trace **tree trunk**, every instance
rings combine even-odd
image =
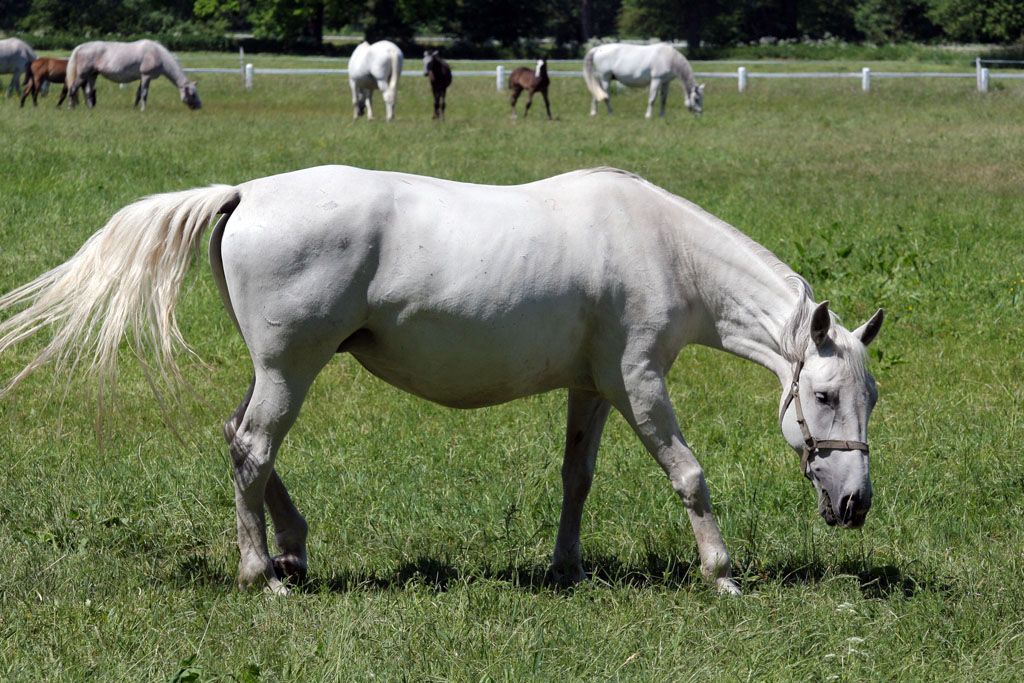
[[[314,41],[317,46],[322,45],[325,11],[325,6],[323,2],[317,2],[310,8],[304,33],[306,37]]]
[[[581,32],[581,38],[584,43],[592,37],[592,23],[591,0],[581,0],[580,10]]]

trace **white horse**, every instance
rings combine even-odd
[[[609,115],[612,111],[608,87],[613,79],[631,87],[649,86],[649,96],[645,118],[651,119],[654,102],[660,93],[660,116],[664,118],[668,91],[668,83],[675,78],[679,78],[682,84],[686,107],[696,115],[702,114],[704,85],[696,83],[693,71],[685,57],[668,44],[661,43],[653,45],[606,44],[590,49],[585,56],[583,73],[588,89],[592,95],[591,116],[596,116],[598,103],[605,101]]]
[[[95,84],[99,74],[116,83],[140,81],[134,105],[145,111],[150,81],[164,75],[178,87],[181,99],[190,109],[199,109],[201,105],[195,81],[189,80],[174,55],[160,43],[150,40],[140,40],[131,43],[96,41],[80,44],[73,51],[69,61],[66,81],[73,106],[77,105],[77,91],[84,87],[87,105],[91,107],[96,105]]]
[[[31,62],[37,58],[35,53],[29,45],[20,39],[12,37],[0,40],[0,73],[11,73],[12,77],[7,90],[7,98],[20,91],[21,75],[26,73]]]
[[[357,118],[366,113],[368,119],[373,119],[371,102],[373,89],[381,90],[386,110],[386,120],[393,120],[399,78],[403,67],[404,55],[397,45],[387,40],[382,40],[371,44],[364,41],[353,51],[348,64],[349,79],[354,110],[353,118]]]
[[[221,213],[208,245],[212,271],[225,307],[248,346],[255,372],[249,391],[223,429],[234,464],[240,587],[263,581],[273,592],[286,592],[282,577],[305,572],[307,526],[273,468],[279,448],[317,374],[339,352],[351,353],[370,372],[398,388],[447,406],[472,409],[558,388],[568,388],[568,425],[562,472],[564,496],[552,563],[552,575],[565,584],[583,579],[579,529],[603,426],[611,408],[619,411],[666,474],[689,514],[704,574],[723,591],[738,593],[701,467],[680,431],[664,378],[682,346],[693,341],[731,352],[771,369],[783,387],[779,422],[790,445],[803,453],[802,470],[818,492],[820,512],[828,523],[858,528],[872,503],[866,428],[877,390],[865,366],[865,348],[881,327],[882,311],[851,333],[836,322],[825,303],[813,304],[806,282],[763,247],[698,207],[629,173],[608,169],[579,171],[520,186],[475,185],[404,174],[325,166],[259,179],[233,187],[223,185],[152,196],[119,210],[70,260],[0,299],[0,310],[28,306],[0,324],[0,352],[51,325],[50,342],[7,388],[50,359],[66,370],[85,357],[102,378],[114,370],[120,342],[127,334],[140,358],[150,357],[155,377],[175,377],[172,349],[182,340],[173,315],[185,271],[210,221]],[[263,508],[271,514],[280,555],[270,557]]]

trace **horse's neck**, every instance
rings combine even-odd
[[[673,61],[673,70],[677,76],[682,80],[685,85],[687,94],[691,92],[696,88],[696,80],[692,68],[686,59],[681,55],[673,50],[674,54]]]
[[[189,81],[187,76],[175,57],[167,49],[161,49],[161,59],[160,61],[162,74],[181,88]]]
[[[689,224],[693,227],[684,232],[686,243],[682,248],[696,255],[690,261],[695,272],[691,274],[697,284],[698,294],[713,328],[702,343],[724,350],[762,365],[781,377],[788,371],[790,364],[782,350],[782,339],[786,331],[786,325],[798,305],[804,305],[803,281],[766,249],[733,228],[705,213]]]

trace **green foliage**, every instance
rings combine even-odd
[[[930,16],[935,23],[942,27],[944,33],[950,40],[970,42],[1019,43],[1024,35],[1024,4],[1018,0],[991,0],[987,2],[976,2],[972,0],[932,0]]]
[[[853,16],[856,28],[870,41],[876,43],[885,43],[906,42],[912,40],[926,40],[935,37],[938,33],[928,16],[927,0],[860,0],[853,12]]]

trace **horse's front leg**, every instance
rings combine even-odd
[[[7,98],[12,97],[17,91],[20,85],[21,79],[21,71],[16,70],[13,74],[10,82],[7,89]]]
[[[653,105],[661,89],[662,81],[656,78],[652,78],[649,87],[649,94],[647,108],[645,115],[645,119],[651,119],[653,114]]]
[[[591,488],[600,438],[610,410],[610,404],[599,395],[570,389],[568,399],[568,413],[564,456],[562,468],[563,500],[558,532],[551,564],[551,575],[554,581],[563,586],[575,584],[586,578],[581,559],[580,528],[584,505]]]
[[[700,555],[702,573],[724,593],[739,594],[739,589],[730,576],[730,558],[720,531],[712,512],[711,503],[702,468],[680,432],[665,384],[663,374],[651,368],[648,362],[642,360],[634,363],[624,363],[623,382],[625,395],[613,400],[613,404],[620,410],[644,445],[662,468],[687,510]]]
[[[664,118],[666,114],[666,109],[667,99],[669,88],[668,84],[664,83],[660,89],[660,117]]]
[[[528,92],[528,98],[524,108],[524,120],[528,116],[528,112],[532,105],[532,100],[536,91],[529,89]]]
[[[138,107],[142,100],[143,92],[143,86],[144,80],[140,79],[140,82],[136,94],[133,106],[133,108]],[[145,104],[142,109],[144,111]]]
[[[57,103],[57,108],[60,108],[63,103],[68,96],[69,92],[68,88],[66,83],[62,86],[62,90],[59,99]]]
[[[546,108],[548,120],[552,120],[552,116],[550,106],[547,90],[546,89],[541,91],[544,102]]]

